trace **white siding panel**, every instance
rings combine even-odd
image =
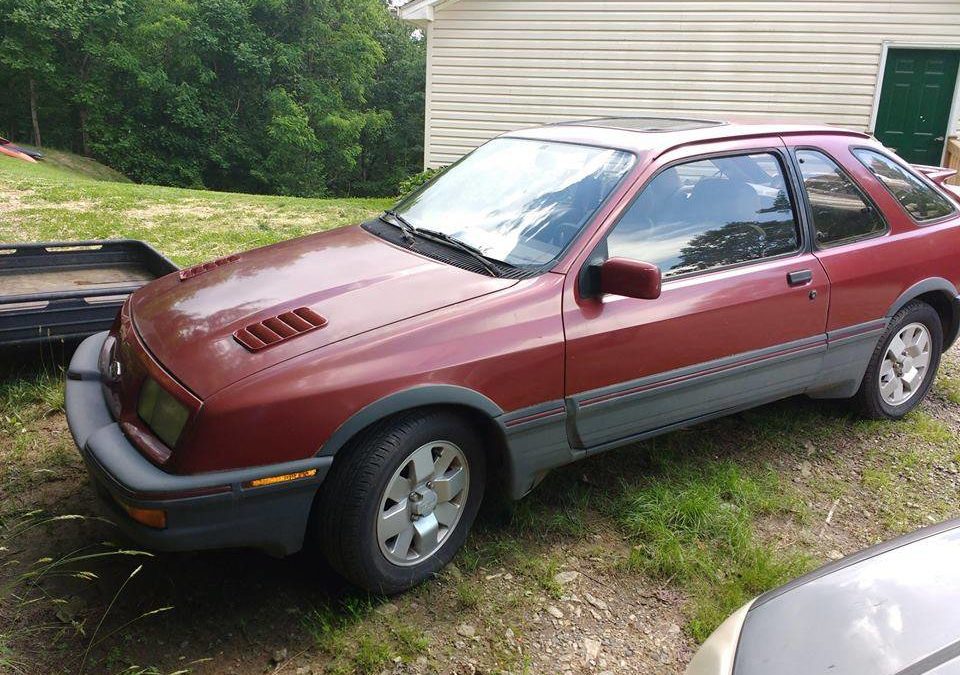
[[[864,130],[869,126],[883,42],[960,46],[960,0],[872,2],[847,0],[782,2],[762,0],[721,1],[715,0],[463,0],[438,10],[428,32],[428,60],[426,164],[436,166],[450,163],[483,142],[503,132],[544,123],[606,115],[659,114],[711,117],[762,117],[827,122]]]

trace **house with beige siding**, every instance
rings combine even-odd
[[[449,164],[483,142],[503,132],[550,122],[613,115],[691,116],[701,118],[764,118],[825,122],[871,132],[910,161],[931,164],[960,160],[960,142],[947,140],[960,128],[958,69],[960,65],[960,0],[920,1],[799,0],[788,2],[757,0],[411,0],[400,9],[402,17],[422,27],[427,39],[425,165],[433,167]]]

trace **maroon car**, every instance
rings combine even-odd
[[[900,418],[922,400],[960,323],[960,219],[956,195],[940,184],[947,172],[908,166],[867,135],[827,127],[728,123],[680,119],[629,118],[582,121],[509,133],[486,144],[376,220],[231,256],[163,277],[133,294],[110,331],[82,343],[70,365],[66,400],[69,425],[99,493],[132,539],[162,550],[249,546],[287,555],[314,537],[338,571],[364,588],[396,593],[436,573],[463,544],[485,491],[501,488],[518,499],[554,468],[607,449],[785,397],[852,398],[870,418]]]

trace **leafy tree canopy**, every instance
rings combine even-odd
[[[309,196],[395,194],[401,180],[421,168],[425,45],[391,13],[384,0],[0,0],[0,89],[0,134],[27,142],[41,129],[44,143],[89,154],[141,182],[251,192]]]

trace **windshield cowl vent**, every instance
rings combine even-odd
[[[275,317],[252,323],[234,333],[235,340],[251,352],[255,352],[287,340],[323,327],[327,325],[327,319],[308,307],[302,307],[292,311],[283,313]]]
[[[180,282],[213,270],[224,265],[239,261],[239,254],[234,254],[228,256],[187,268],[180,270],[179,275]]]

